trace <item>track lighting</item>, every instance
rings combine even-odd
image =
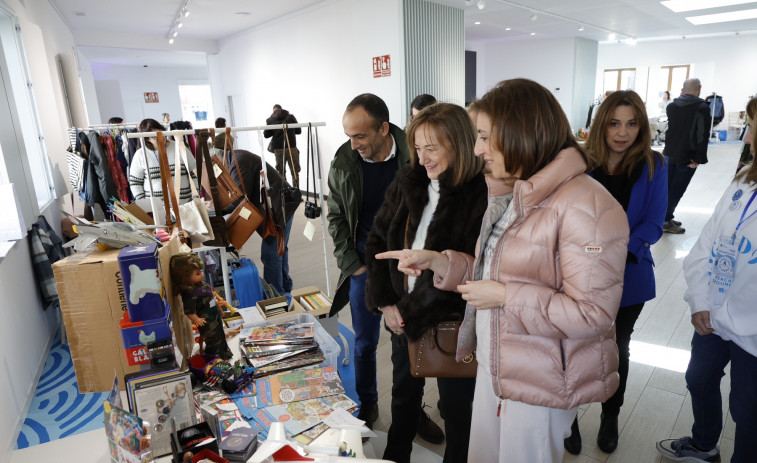
[[[184,8],[183,13],[183,15],[185,18],[188,17],[190,13],[188,9]]]
[[[168,42],[169,44],[173,44],[174,42],[174,38],[170,38]]]
[[[178,35],[178,31],[174,31],[172,35],[172,37],[176,37]]]
[[[538,17],[539,16],[535,13],[530,16],[530,20],[533,22],[537,21]]]
[[[479,10],[483,10],[486,6],[486,4],[484,0],[478,0],[477,5],[477,6]]]
[[[578,31],[584,31],[584,29],[585,29],[583,25],[579,25],[578,27]]]
[[[177,28],[182,28],[183,26],[183,24],[180,20],[177,24]]]

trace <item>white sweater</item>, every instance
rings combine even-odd
[[[133,156],[129,171],[129,182],[130,188],[136,200],[151,197],[150,188],[148,182],[147,171],[145,167],[145,156],[149,170],[149,177],[152,183],[152,189],[155,197],[162,198],[163,195],[159,164],[157,156],[157,152],[147,149],[145,154],[144,148],[140,148]],[[196,177],[193,171],[197,168],[194,158],[189,151],[186,158],[190,168],[189,176],[186,168],[182,162],[181,169],[181,173],[180,194],[178,200],[180,204],[187,202],[191,199],[191,189],[189,183],[190,174],[196,186]],[[167,155],[172,177],[175,172],[174,156],[175,146],[173,141],[169,141],[167,147]],[[173,189],[173,183],[169,186]]]
[[[733,283],[726,294],[724,302],[720,305],[711,303],[709,284],[711,277],[712,257],[717,249],[719,236],[732,236],[752,195],[757,186],[734,181],[726,190],[690,252],[683,262],[683,269],[688,288],[684,295],[692,314],[702,311],[710,311],[711,323],[716,334],[725,340],[730,340],[752,355],[757,356],[757,307],[754,303],[757,299],[757,214],[744,222],[736,234],[735,241],[738,251]],[[757,198],[755,198],[744,217],[748,217],[753,211],[757,211]]]

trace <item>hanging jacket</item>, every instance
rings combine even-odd
[[[112,138],[109,134],[103,134],[100,139],[104,149],[107,154],[108,165],[116,190],[117,198],[122,201],[127,202],[129,201],[129,183],[120,161],[117,158],[115,145]]]
[[[108,210],[108,203],[111,198],[116,196],[116,187],[108,165],[107,155],[101,143],[99,134],[95,131],[90,131],[87,137],[89,141],[89,149],[87,179],[87,185],[88,205],[93,208],[95,204],[100,204],[103,211]]]

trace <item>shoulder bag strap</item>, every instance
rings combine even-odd
[[[166,215],[166,224],[170,230],[173,224],[171,219],[169,202],[172,205],[178,229],[182,231],[178,206],[178,202],[174,190],[170,188],[172,180],[171,175],[170,164],[167,158],[167,153],[165,145],[165,138],[162,131],[157,132],[158,146],[158,154],[160,166],[162,187],[163,191],[163,197]],[[168,196],[170,194],[170,202]]]
[[[191,171],[188,162],[186,150],[187,150],[183,140],[183,136],[181,137],[175,137],[175,176],[179,178],[174,178],[174,184],[175,194],[180,198],[181,180],[182,175],[181,170],[181,166],[184,165],[187,171],[187,177],[189,181],[192,198],[199,198],[199,193],[195,184],[191,177]]]
[[[198,150],[197,154],[198,172],[198,183],[201,183],[203,171],[203,161],[208,172],[208,177],[210,188],[210,192],[212,199],[216,216],[222,216],[218,191],[217,180],[213,171],[213,165],[209,154],[208,143],[209,131],[198,128],[195,132],[198,140]]]
[[[285,135],[286,148],[288,152],[292,174],[293,181],[295,185],[298,185],[298,175],[294,168],[294,164],[292,151],[290,143],[288,136],[288,131],[287,124],[284,122],[283,127],[284,137]]]

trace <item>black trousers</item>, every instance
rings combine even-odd
[[[382,459],[401,463],[410,462],[413,441],[416,434],[421,411],[425,378],[416,378],[411,375],[406,336],[391,334],[393,373],[392,398],[391,407],[392,421],[387,438],[387,445]],[[471,424],[472,404],[475,387],[475,378],[437,378],[441,409],[440,413],[445,422],[446,446],[443,461],[447,463],[467,463],[468,448]]]
[[[624,307],[620,307],[616,319],[616,340],[619,350],[619,366],[618,371],[620,378],[620,383],[617,391],[606,401],[602,403],[602,412],[607,416],[618,416],[624,401],[624,394],[628,377],[630,358],[630,342],[635,323],[643,309],[644,303]]]

